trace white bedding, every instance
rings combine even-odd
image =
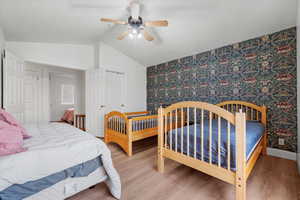
[[[22,184],[29,181],[36,180],[55,173],[79,164],[93,159],[101,155],[102,161],[108,177],[107,183],[112,193],[116,198],[120,198],[121,194],[121,185],[119,176],[113,166],[110,152],[106,145],[100,140],[89,134],[64,123],[52,123],[36,126],[38,125],[25,125],[25,127],[32,137],[32,138],[25,140],[24,146],[28,148],[28,151],[9,156],[0,157],[0,191],[8,187],[13,184]]]

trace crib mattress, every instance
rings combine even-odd
[[[192,125],[181,127],[183,128],[174,129],[168,132],[167,137],[167,142],[173,151],[177,146],[177,152],[181,152],[186,155],[194,157],[194,154],[198,160],[202,158],[201,135],[201,125],[197,123]],[[262,123],[255,121],[246,121],[246,157],[248,161],[252,153],[262,137],[265,129],[264,125]],[[227,135],[227,128],[228,124],[227,121],[222,119],[221,122],[220,153],[220,162],[222,167],[227,168],[228,164],[228,154],[227,143],[228,139]],[[211,151],[213,164],[218,164],[218,120],[213,118],[212,122]],[[204,161],[209,162],[210,153],[209,148],[209,120],[204,120],[203,131],[203,157]],[[232,125],[230,125],[230,166],[231,170],[235,171],[236,163],[236,156],[235,151],[236,147],[235,134],[235,127]],[[195,149],[194,143],[194,139],[196,139],[196,147]],[[196,129],[196,138],[194,136],[194,132]],[[182,148],[181,145],[181,137],[182,139]],[[177,140],[176,137],[176,131],[177,133]]]

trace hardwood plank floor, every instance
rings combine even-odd
[[[156,171],[156,155],[157,151],[155,138],[150,138],[142,141],[135,142],[133,147],[134,151],[133,156],[129,158],[117,145],[112,144],[108,145],[112,152],[114,164],[121,177],[122,183],[122,199],[127,200],[180,200],[184,199],[191,200],[197,199],[210,200],[233,200],[235,195],[235,188],[231,185],[190,168],[179,164],[170,160],[166,160],[165,167],[165,173],[161,174]],[[300,200],[300,177],[297,171],[296,162],[269,156],[261,156],[247,182],[247,200]],[[101,183],[94,188],[86,190],[68,199],[70,200],[110,200],[114,199],[109,192],[105,184]]]

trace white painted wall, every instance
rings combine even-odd
[[[298,169],[300,174],[300,3],[298,0],[298,9],[297,26],[297,106],[298,118],[297,116],[298,122],[297,120],[298,129],[297,134],[298,132],[298,152],[297,157],[298,161]]]
[[[103,43],[100,43],[99,54],[99,66],[102,68],[111,70],[125,73],[126,78],[126,85],[125,108],[125,112],[129,112],[146,110],[146,67],[137,62],[131,58],[123,54],[117,50]]]
[[[106,105],[106,109],[110,107],[109,102],[105,102],[105,88],[106,70],[114,71],[124,73],[125,77],[125,82],[124,86],[125,93],[124,102],[125,106],[123,110],[126,112],[141,111],[146,110],[146,67],[140,64],[131,58],[123,54],[117,50],[103,43],[98,43],[94,45],[95,51],[95,64],[96,70],[94,69],[86,72],[86,77],[89,77],[89,80],[86,80],[86,90],[87,94],[86,99],[87,105],[86,103],[87,123],[87,130],[91,133],[101,137],[104,135],[103,130],[103,119],[105,114],[111,110],[104,109],[100,109],[101,105]]]
[[[56,66],[60,66],[68,68],[81,69],[85,70],[94,67],[94,47],[91,45],[81,45],[65,44],[43,43],[19,42],[15,42],[11,41],[6,43],[7,49],[21,57],[26,61],[37,63],[52,65]]]
[[[4,49],[5,44],[5,40],[4,33],[1,27],[0,28],[0,51],[1,53],[2,49]]]
[[[25,70],[36,71],[40,73],[41,75],[39,82],[40,85],[39,90],[40,99],[39,104],[39,111],[41,112],[41,116],[40,122],[49,122],[50,120],[50,92],[50,88],[49,73],[61,73],[74,74],[77,78],[78,83],[77,87],[78,89],[76,92],[80,95],[78,100],[78,106],[75,108],[77,112],[81,113],[85,113],[85,86],[84,71],[69,69],[59,67],[40,64],[28,62],[26,62],[25,66]]]
[[[0,62],[1,62],[1,57],[2,51],[5,47],[5,38],[4,33],[1,27],[0,28]],[[2,105],[2,100],[1,96],[2,94],[0,91],[0,105]],[[0,78],[0,89],[1,87],[1,83],[2,85],[1,79],[1,78]],[[0,77],[1,77],[1,73],[0,71]],[[1,67],[1,63],[0,63],[0,67]]]

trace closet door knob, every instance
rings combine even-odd
[[[105,105],[101,105],[100,108],[101,109],[105,107]]]

